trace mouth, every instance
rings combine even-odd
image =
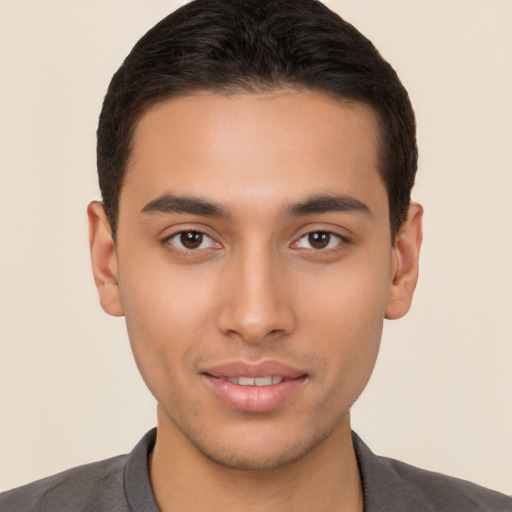
[[[289,402],[303,390],[308,378],[308,373],[302,371],[277,362],[266,362],[254,365],[238,362],[217,366],[201,373],[205,382],[217,398],[228,408],[243,412],[250,412],[254,413],[267,412],[280,408]]]
[[[232,377],[221,378],[221,379],[236,385],[243,386],[252,386],[263,387],[278,384],[286,380],[290,380],[285,377],[281,376],[252,377],[248,376]]]

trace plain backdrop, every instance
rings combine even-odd
[[[412,310],[404,320],[386,323],[380,358],[370,384],[353,410],[353,426],[373,450],[423,467],[459,476],[507,492],[512,492],[512,100],[512,2],[508,0],[330,0],[326,3],[367,35],[394,66],[409,91],[417,114],[420,167],[414,198],[425,206],[425,237],[420,280]],[[0,0],[0,488],[5,489],[79,464],[130,451],[145,431],[155,425],[155,404],[137,372],[128,344],[123,319],[108,318],[99,307],[89,265],[85,208],[89,200],[99,198],[95,170],[95,129],[103,96],[111,76],[138,38],[151,26],[183,2],[156,0]]]

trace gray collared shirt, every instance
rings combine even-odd
[[[130,454],[78,467],[7,492],[0,495],[0,512],[74,512],[83,511],[106,512],[159,512],[152,490],[148,470],[148,458],[156,439],[156,428],[145,435]],[[374,455],[354,432],[353,441],[363,483],[365,512],[485,512],[512,512],[512,498],[465,481],[440,474],[422,470],[398,461]]]

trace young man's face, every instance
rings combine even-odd
[[[103,227],[99,205],[90,206],[93,260],[102,303],[108,313],[125,315],[131,343],[141,374],[160,405],[159,435],[170,437],[224,465],[242,468],[270,468],[289,463],[349,432],[349,409],[367,383],[376,359],[384,316],[397,317],[407,312],[414,285],[405,288],[399,277],[411,258],[391,242],[387,193],[378,173],[377,128],[373,111],[359,103],[338,101],[308,92],[277,90],[271,93],[222,95],[206,93],[165,101],[144,114],[135,131],[132,154],[120,195],[116,254]]]

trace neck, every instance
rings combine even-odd
[[[301,459],[283,467],[265,470],[245,470],[226,467],[214,462],[194,447],[170,421],[163,411],[159,409],[157,438],[150,464],[151,483],[159,508],[162,512],[197,512],[207,510],[211,512],[227,512],[243,510],[247,512],[273,511],[316,512],[363,512],[363,495],[359,472],[351,438],[349,415],[339,428]]]

